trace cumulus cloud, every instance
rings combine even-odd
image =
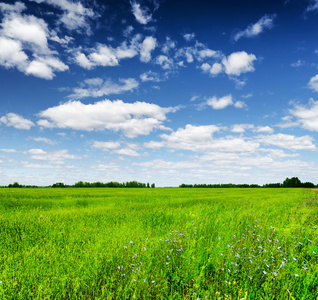
[[[41,149],[35,148],[36,149],[31,149],[26,152],[30,155],[30,159],[42,161],[47,161],[48,163],[52,163],[56,165],[63,165],[65,160],[76,159],[80,159],[80,157],[76,155],[69,154],[67,149],[60,150],[48,152]]]
[[[316,75],[310,79],[309,83],[308,84],[309,88],[316,92],[318,92],[318,74]]]
[[[150,36],[145,38],[141,45],[140,54],[140,60],[143,62],[149,62],[151,59],[151,53],[156,47],[156,39]]]
[[[300,124],[303,128],[310,131],[314,131],[318,132],[318,101],[314,101],[312,98],[307,106],[297,105],[292,109],[289,111],[292,116],[297,118],[297,122],[291,124],[296,125]],[[291,122],[289,118],[286,120],[290,123]]]
[[[120,143],[118,142],[114,142],[112,141],[108,142],[94,141],[92,148],[98,149],[103,151],[107,151],[116,149],[120,147]]]
[[[242,52],[235,52],[230,55],[222,60],[225,69],[225,73],[228,75],[233,75],[238,76],[242,74],[243,73],[249,72],[253,72],[255,70],[253,64],[253,62],[257,59],[255,55],[253,54],[249,54],[244,51],[240,51]]]
[[[183,35],[184,39],[189,42],[190,41],[194,39],[195,38],[195,34],[193,33],[187,33]]]
[[[139,83],[135,79],[131,78],[123,79],[119,79],[119,84],[114,82],[109,79],[104,81],[100,78],[95,78],[91,79],[85,80],[81,87],[75,88],[73,90],[73,94],[67,96],[72,99],[80,99],[90,97],[96,98],[97,97],[101,97],[113,94],[120,94],[126,92],[132,91],[139,87]]]
[[[312,137],[307,135],[307,136],[298,137],[291,135],[284,134],[278,133],[280,134],[270,135],[262,135],[257,138],[257,140],[265,145],[273,145],[282,148],[290,150],[316,150],[316,146],[313,143],[313,139]]]
[[[44,137],[31,137],[30,139],[37,142],[42,142],[50,145],[54,145],[58,144],[56,142]]]
[[[156,57],[155,62],[157,64],[161,66],[164,70],[168,70],[173,68],[174,67],[174,63],[173,59],[168,57],[169,56],[164,55],[160,55]]]
[[[98,44],[94,49],[87,50],[88,54],[78,51],[75,54],[75,62],[82,67],[89,70],[97,66],[109,67],[110,66],[118,66],[121,60],[124,59],[132,58],[139,54],[141,61],[146,63],[151,60],[151,52],[156,48],[157,44],[156,39],[151,36],[146,37],[141,43],[142,36],[138,34],[131,39],[129,46],[125,40],[120,46],[115,48],[111,46],[103,44]]]
[[[22,5],[17,5],[18,1],[15,5],[4,4],[0,8],[4,13],[4,17],[1,24],[2,28],[0,31],[0,65],[1,65],[7,68],[16,68],[23,73],[45,79],[51,79],[55,76],[55,72],[68,70],[68,66],[66,65],[56,57],[56,53],[49,48],[48,39],[50,36],[50,32],[46,23],[41,19],[34,17],[36,16],[21,15],[21,13],[25,7]],[[32,53],[32,59],[27,55],[28,51]]]
[[[256,151],[259,147],[259,143],[252,141],[247,141],[243,138],[235,138],[231,137],[227,138],[218,138],[220,139],[213,138],[213,134],[218,132],[225,128],[214,125],[196,126],[189,124],[184,128],[180,128],[176,131],[171,133],[170,135],[164,134],[160,135],[163,143],[162,146],[178,150],[187,150],[195,152],[209,152],[213,151],[224,152],[252,152]]]
[[[132,138],[141,135],[148,135],[155,129],[165,130],[168,129],[162,125],[166,118],[166,113],[174,112],[178,109],[173,107],[164,108],[157,105],[143,102],[127,103],[120,100],[113,101],[105,100],[91,104],[84,104],[78,101],[71,101],[48,109],[37,114],[41,119],[37,124],[43,127],[47,127],[68,128],[76,130],[92,131],[95,130],[108,130],[116,132],[121,131],[126,136]]]
[[[85,29],[87,33],[91,33],[90,22],[89,24],[90,19],[94,19],[100,16],[90,8],[84,7],[81,2],[72,1],[64,0],[29,0],[35,2],[39,4],[42,3],[46,3],[63,11],[59,18],[59,22],[65,26],[69,30],[78,30]]]
[[[246,106],[244,102],[240,101],[233,101],[232,95],[228,94],[230,95],[223,96],[225,97],[218,98],[215,96],[214,96],[211,98],[207,99],[207,100],[205,103],[201,104],[201,108],[207,105],[211,107],[216,110],[218,110],[226,108],[228,106],[232,106],[232,105],[237,108],[242,108]]]
[[[18,129],[28,130],[35,125],[32,121],[29,120],[24,118],[21,116],[14,113],[9,113],[0,118],[0,122],[6,125],[6,126],[10,126],[15,128]]]
[[[257,23],[249,25],[246,29],[235,34],[234,39],[236,41],[237,41],[241,38],[245,37],[248,38],[252,38],[257,36],[262,33],[265,29],[271,29],[273,26],[273,22],[276,17],[275,13],[272,15],[266,15],[261,18]]]
[[[134,15],[136,19],[140,24],[145,25],[151,21],[152,21],[152,15],[147,7],[141,7],[141,5],[135,1],[131,1],[130,3],[132,7],[132,12]]]
[[[142,73],[140,76],[141,81],[144,82],[150,81],[159,82],[161,81],[161,79],[158,74],[158,73],[151,71],[147,71],[149,72]]]

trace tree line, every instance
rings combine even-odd
[[[80,181],[78,182],[77,182],[73,185],[68,185],[61,182],[58,182],[46,187],[57,188],[88,188],[97,187],[118,188],[155,188],[155,183],[150,184],[148,183],[141,183],[136,181],[122,182],[124,183],[114,182],[113,181],[105,183],[101,182],[92,182],[94,183]],[[9,184],[8,186],[4,186],[2,187],[13,188],[36,188],[39,186],[33,185],[22,185],[17,182],[12,183],[14,184]]]
[[[283,183],[268,183],[263,185],[253,184],[234,184],[230,183],[226,184],[183,184],[179,185],[179,188],[285,188],[294,187],[313,188],[318,187],[318,184],[316,185],[311,182],[306,182],[302,183],[297,177],[288,178],[288,176],[284,181]]]

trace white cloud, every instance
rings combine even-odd
[[[257,59],[255,55],[253,54],[249,54],[244,51],[240,51],[242,52],[235,52],[230,55],[226,58],[223,59],[222,62],[225,68],[225,71],[227,75],[233,75],[238,76],[243,73],[249,72],[253,72],[255,70],[253,66],[253,62]]]
[[[44,137],[34,137],[30,138],[30,139],[37,142],[42,142],[50,145],[54,145],[58,144],[56,142]]]
[[[176,43],[173,41],[168,37],[167,36],[166,41],[164,44],[162,48],[162,52],[166,54],[167,55],[168,55],[170,50],[175,48],[176,47]]]
[[[133,157],[137,157],[141,155],[135,150],[130,148],[124,148],[122,149],[114,150],[113,153],[115,153],[119,155],[129,156]]]
[[[212,134],[220,131],[224,128],[213,125],[200,126],[196,126],[188,124],[184,129],[180,128],[176,131],[171,133],[170,135],[164,134],[160,135],[164,147],[171,148],[177,150],[188,150],[194,152],[201,152],[205,153],[215,151],[222,153],[223,152],[255,152],[259,147],[259,143],[254,141],[246,141],[243,137],[237,138],[232,137],[216,139],[212,137]],[[153,144],[159,147],[159,144]]]
[[[166,114],[170,112],[175,112],[178,108],[164,108],[157,105],[143,102],[127,103],[120,100],[113,101],[105,100],[91,104],[84,104],[78,101],[71,101],[48,109],[39,113],[38,116],[42,118],[37,124],[46,127],[69,128],[76,130],[82,130],[86,131],[101,130],[122,131],[125,136],[132,138],[141,135],[148,135],[155,129],[165,130],[166,129],[162,124],[166,119]]]
[[[224,96],[225,97],[218,98],[215,96],[214,96],[211,98],[207,99],[207,101],[202,103],[199,105],[199,109],[201,109],[205,107],[207,105],[211,107],[216,110],[224,109],[225,108],[232,105],[236,108],[242,108],[246,107],[246,104],[244,102],[240,101],[234,101],[231,94],[228,95]]]
[[[11,126],[17,129],[21,129],[28,130],[33,126],[35,126],[35,124],[31,121],[22,117],[23,116],[18,115],[14,113],[9,113],[0,118],[0,122],[1,122],[7,126]]]
[[[0,64],[7,68],[16,68],[23,73],[46,79],[51,79],[55,76],[54,71],[65,71],[69,67],[53,55],[57,54],[49,49],[48,40],[50,33],[47,24],[41,19],[34,17],[36,16],[20,15],[22,9],[6,9],[6,10],[2,23],[2,28],[0,31],[0,55]],[[31,52],[34,59],[30,61],[26,51]]]
[[[187,33],[183,35],[184,39],[189,42],[190,41],[194,39],[195,38],[195,34],[193,33]]]
[[[0,3],[0,11],[4,12],[5,13],[10,13],[14,12],[17,13],[21,13],[24,9],[25,11],[26,7],[24,3],[20,2],[17,1],[14,5],[12,5],[4,3]]]
[[[113,94],[120,94],[126,92],[132,91],[137,88],[138,88],[139,84],[135,79],[131,78],[123,79],[119,79],[119,84],[115,83],[110,79],[103,82],[103,80],[99,78],[95,78],[90,80],[85,80],[83,87],[75,88],[73,90],[73,94],[67,97],[74,99],[79,99],[89,97],[101,97]]]
[[[48,30],[47,25],[44,21],[33,16],[22,16],[14,14],[15,15],[6,16],[2,23],[2,28],[1,33],[7,37],[18,40],[25,43],[29,43],[32,49],[38,53],[50,54],[50,49],[49,51],[47,37],[49,33]]]
[[[316,92],[318,92],[318,74],[316,75],[310,79],[309,83],[308,84],[309,88]]]
[[[237,101],[234,103],[234,107],[237,108],[241,109],[247,106],[245,102],[241,101]]]
[[[243,133],[247,130],[255,128],[254,127],[254,125],[250,124],[235,124],[234,126],[233,124],[231,131],[235,133]]]
[[[141,43],[141,38],[142,38],[140,34],[136,34],[131,40],[129,45],[127,45],[127,41],[122,42],[121,45],[115,48],[111,46],[103,44],[98,44],[95,48],[88,50],[89,54],[85,54],[79,51],[75,52],[75,62],[82,67],[89,70],[97,66],[102,66],[106,67],[113,66],[119,66],[120,60],[125,59],[132,58],[139,54],[141,62],[149,62],[151,59],[151,52],[156,48],[157,44],[156,39],[151,36],[146,37]]]
[[[228,95],[220,98],[219,99],[214,96],[214,97],[208,99],[206,103],[207,105],[212,107],[212,108],[217,110],[226,108],[228,106],[233,105],[232,95]]]
[[[161,80],[158,74],[158,73],[150,71],[146,72],[140,75],[140,79],[144,82],[151,81],[158,82],[162,81]]]
[[[269,133],[269,134],[274,132],[274,129],[268,126],[257,126],[257,127],[255,131],[259,133]]]
[[[148,8],[146,7],[142,8],[140,4],[134,1],[131,1],[130,3],[132,7],[132,12],[139,23],[145,25],[151,21],[152,21],[152,16]]]
[[[272,145],[290,150],[314,150],[317,148],[316,147],[313,143],[313,137],[309,136],[296,137],[292,135],[283,134],[279,133],[281,134],[269,135],[262,135],[257,137],[257,140],[265,145]]]
[[[72,1],[64,0],[30,0],[38,3],[38,4],[42,3],[46,3],[62,10],[63,12],[59,19],[60,23],[63,23],[65,27],[69,30],[76,30],[85,29],[87,34],[91,32],[89,21],[91,19],[99,18],[99,14],[95,12],[90,8],[84,7],[81,2]]]
[[[245,30],[241,31],[240,31],[234,36],[234,40],[237,41],[241,38],[245,37],[248,38],[256,37],[264,31],[264,29],[271,29],[273,26],[273,20],[274,20],[276,16],[275,14],[273,15],[266,15],[261,18],[257,23],[249,25]]]
[[[318,133],[318,101],[313,101],[315,100],[311,99],[307,107],[306,106],[296,105],[295,108],[290,110],[291,115],[297,118],[298,119],[296,123],[291,124],[296,125],[301,124],[301,125],[304,129],[312,131],[317,131]],[[290,118],[286,120],[290,123]]]
[[[92,148],[100,149],[100,150],[104,151],[108,151],[116,149],[120,147],[120,143],[118,142],[112,142],[114,141],[107,142],[95,141],[92,146]]]
[[[140,60],[143,62],[149,62],[151,59],[151,52],[155,49],[157,44],[156,40],[157,39],[150,36],[145,38],[141,45],[140,54]]]
[[[161,66],[164,70],[168,70],[173,68],[174,66],[174,64],[173,59],[168,57],[164,55],[160,55],[156,57],[155,63]]]
[[[35,160],[46,161],[53,164],[60,165],[64,164],[64,160],[75,159],[80,159],[80,157],[76,155],[69,154],[67,149],[54,151],[48,152],[41,149],[31,149],[26,152],[29,154],[31,159]]]
[[[28,63],[28,57],[22,49],[22,46],[20,42],[4,37],[0,37],[0,64],[5,67],[7,68],[11,68],[16,67],[21,71],[23,71],[26,67]]]

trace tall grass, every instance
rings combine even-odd
[[[0,282],[0,299],[204,299],[316,299],[318,295],[318,252],[317,223],[318,201],[315,193],[300,189],[97,189],[0,189]]]

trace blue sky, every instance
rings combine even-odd
[[[127,181],[154,182],[158,186],[177,186],[182,183],[258,183],[282,182],[286,177],[298,176],[302,181],[318,183],[317,148],[318,114],[318,46],[316,29],[318,25],[318,0],[237,1],[143,0],[82,1],[76,0],[0,1],[0,186],[12,183],[48,185],[58,182],[72,184],[80,180],[92,182]]]

